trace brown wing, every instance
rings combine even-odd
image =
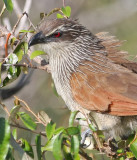
[[[137,76],[134,76],[133,73],[128,72],[126,73],[117,73],[111,74],[99,73],[95,74],[82,68],[79,70],[83,71],[81,73],[79,72],[73,73],[71,81],[72,93],[75,100],[83,107],[89,110],[97,111],[100,112],[105,113],[105,112],[112,115],[122,116],[137,115]]]
[[[101,40],[101,44],[106,48],[102,48],[106,51],[107,55],[104,57],[95,51],[96,56],[92,57],[92,61],[86,61],[79,67],[77,72],[72,74],[71,83],[73,98],[83,107],[89,110],[94,111],[105,113],[105,112],[112,115],[123,116],[137,115],[137,63],[131,62],[126,59],[127,53],[119,50],[119,46],[121,46],[121,42],[113,37],[109,36],[105,33],[100,33],[96,35]]]

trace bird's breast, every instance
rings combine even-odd
[[[63,69],[61,69],[61,66],[56,66],[57,64],[52,62],[51,64],[50,62],[51,68],[51,73],[53,81],[54,81],[55,87],[57,91],[57,92],[62,98],[66,104],[68,108],[72,111],[79,110],[79,104],[77,104],[73,98],[72,94],[72,90],[70,84],[71,73],[67,72],[68,71],[63,71]]]

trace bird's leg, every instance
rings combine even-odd
[[[89,129],[85,130],[83,133],[82,131],[81,138],[81,146],[82,148],[86,148],[90,146],[92,142],[91,143],[92,131]],[[87,144],[85,143],[87,138],[90,137],[90,139],[89,144]]]

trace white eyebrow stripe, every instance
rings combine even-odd
[[[48,36],[52,34],[57,30],[62,30],[63,26],[64,25],[62,25],[58,27],[53,30],[51,30],[53,31],[48,33],[44,36]]]

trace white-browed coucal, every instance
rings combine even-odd
[[[137,68],[137,64],[126,59],[126,52],[120,51],[119,48],[121,42],[113,37],[105,33],[101,33],[94,35],[86,28],[75,20],[67,19],[58,19],[48,20],[44,19],[38,27],[38,32],[33,36],[31,38],[29,42],[29,46],[40,44],[43,50],[48,54],[49,58],[49,63],[51,70],[51,74],[55,84],[58,94],[62,97],[69,109],[73,111],[78,110],[83,114],[87,114],[87,118],[89,113],[96,122],[100,130],[102,130],[107,138],[112,137],[121,136],[128,136],[131,132],[137,128]]]

